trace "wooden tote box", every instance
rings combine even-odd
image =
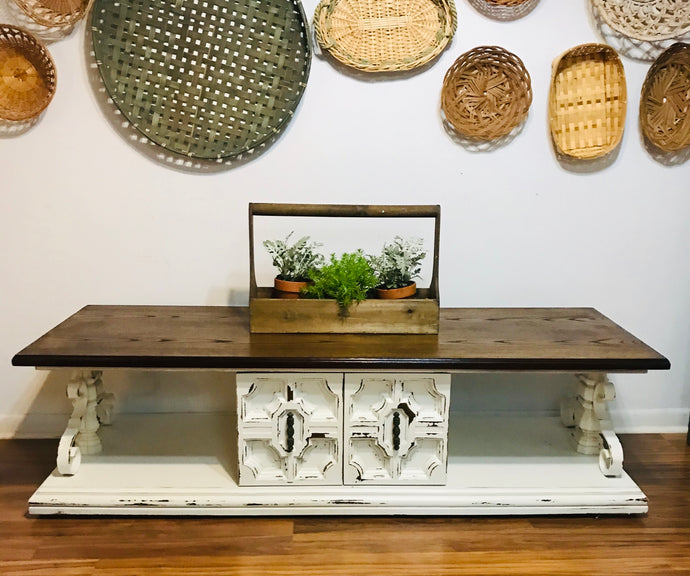
[[[250,332],[255,333],[357,333],[380,334],[437,334],[439,325],[439,303],[438,280],[440,223],[440,205],[409,206],[366,205],[258,204],[249,203],[250,286],[249,294],[250,320]],[[413,297],[397,300],[386,300],[372,297],[351,306],[347,315],[340,314],[336,300],[303,298],[293,299],[274,298],[272,287],[257,286],[255,269],[254,246],[254,218],[258,216],[276,216],[332,218],[401,218],[400,235],[404,237],[404,218],[429,218],[434,220],[433,254],[426,255],[433,258],[431,283],[428,288],[419,288]],[[359,246],[353,246],[348,251],[354,252]]]

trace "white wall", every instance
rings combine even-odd
[[[459,27],[453,43],[434,65],[417,75],[379,81],[343,73],[321,58],[314,58],[309,83],[299,111],[281,140],[252,161],[214,171],[166,163],[152,146],[137,144],[105,99],[88,52],[83,23],[69,38],[49,45],[58,69],[58,93],[38,124],[22,136],[0,139],[0,277],[0,359],[0,435],[57,435],[69,407],[63,395],[66,376],[10,366],[12,355],[84,304],[246,304],[248,283],[247,202],[372,203],[437,203],[442,206],[441,293],[443,306],[594,306],[671,359],[672,370],[641,375],[615,375],[619,395],[613,407],[618,425],[624,430],[680,430],[686,424],[690,402],[690,201],[689,164],[667,168],[645,151],[637,125],[638,96],[649,64],[624,59],[629,91],[628,123],[620,152],[613,165],[592,173],[576,173],[561,166],[554,156],[547,127],[547,99],[552,59],[574,45],[599,40],[585,0],[543,0],[529,16],[513,22],[497,22],[483,17],[465,0],[457,0]],[[484,44],[498,44],[520,56],[531,74],[534,100],[524,131],[508,145],[490,153],[469,153],[446,134],[439,118],[439,94],[445,71],[462,52]],[[217,376],[199,377],[185,372],[181,384],[172,374],[115,372],[108,375],[124,410],[171,409],[205,410],[229,404],[228,387]],[[509,378],[461,378],[464,407],[503,409],[556,407],[542,380],[533,386],[512,386]],[[202,394],[188,399],[191,381]],[[310,18],[317,0],[304,0]],[[162,404],[163,391],[173,394]]]

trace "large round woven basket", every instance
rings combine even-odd
[[[364,72],[393,72],[410,70],[427,64],[441,53],[452,39],[457,26],[457,16],[453,0],[322,0],[316,8],[314,22],[316,36],[319,46],[344,65]]]
[[[527,117],[532,100],[531,79],[522,61],[514,54],[500,47],[494,46],[479,46],[460,56],[449,69],[445,75],[441,94],[441,107],[447,121],[458,133],[467,138],[481,140],[492,140],[507,135]]]
[[[591,0],[603,20],[614,30],[627,37],[643,41],[657,41],[667,39],[676,38],[690,31],[690,0]]]
[[[678,151],[690,146],[690,44],[678,43],[665,50],[650,68],[642,88],[639,113],[641,129],[645,137],[655,146],[665,152]]]
[[[88,10],[91,0],[9,0],[14,2],[21,10],[26,15],[38,24],[48,27],[65,26],[69,26],[74,24],[78,21],[83,18]]]
[[[12,121],[26,121],[37,117],[48,105],[55,94],[57,78],[54,63],[46,47],[32,35],[20,28],[2,24],[0,28],[0,119]]]
[[[174,153],[194,158],[219,161],[253,152],[273,142],[293,117],[305,89],[310,69],[311,55],[306,20],[299,0],[263,0],[258,3],[238,3],[233,0],[186,0],[182,3],[163,0],[96,0],[92,12],[92,36],[96,61],[107,92],[131,125],[153,142]]]
[[[627,93],[624,69],[618,54],[609,46],[602,44],[585,44],[571,49],[554,61],[549,100],[549,114],[551,133],[558,153],[578,159],[593,159],[611,152],[621,141],[624,130],[627,105]]]

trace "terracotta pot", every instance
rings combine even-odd
[[[381,299],[397,299],[406,298],[412,296],[416,293],[416,282],[412,282],[406,286],[398,288],[388,289],[380,288],[376,288],[377,296]]]
[[[299,298],[301,290],[309,284],[305,281],[289,281],[280,279],[276,277],[274,280],[274,288],[278,297],[283,298]]]

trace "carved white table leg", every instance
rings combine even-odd
[[[578,393],[576,398],[568,398],[561,403],[561,420],[566,427],[574,427],[573,436],[577,447],[577,451],[584,454],[599,454],[599,465],[604,475],[612,477],[620,477],[623,469],[623,452],[621,444],[614,431],[606,403],[615,398],[615,388],[605,374],[587,374],[578,376]]]
[[[102,451],[102,445],[97,433],[100,426],[99,417],[109,424],[114,403],[114,395],[103,392],[102,371],[75,371],[67,387],[67,394],[73,404],[73,411],[58,446],[57,465],[58,471],[64,475],[74,475],[80,466],[82,454],[96,454]]]

